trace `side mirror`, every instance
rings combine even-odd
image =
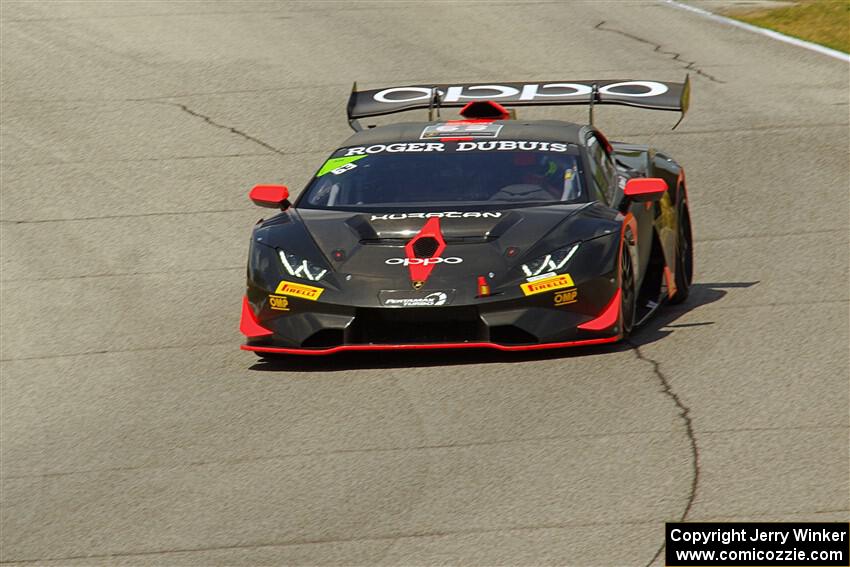
[[[652,202],[660,200],[668,189],[666,181],[660,178],[634,178],[627,181],[624,190],[624,196],[632,202]]]
[[[249,198],[258,206],[270,208],[277,208],[281,210],[288,208],[290,204],[288,200],[289,192],[287,187],[280,185],[256,185],[249,193]]]

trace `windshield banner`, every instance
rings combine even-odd
[[[430,142],[378,144],[345,148],[338,150],[339,157],[361,156],[384,153],[453,152],[484,151],[536,151],[564,153],[570,151],[570,145],[565,143],[533,141],[519,141],[503,140],[501,141],[454,142],[450,143]]]

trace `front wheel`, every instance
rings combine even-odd
[[[636,306],[635,281],[631,257],[630,253],[624,241],[621,253],[620,266],[621,316],[622,334],[624,338],[631,332],[635,322]]]

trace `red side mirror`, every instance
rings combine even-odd
[[[624,191],[625,196],[634,202],[650,202],[660,200],[668,189],[666,181],[660,178],[635,178],[627,181]]]
[[[288,188],[281,185],[256,185],[249,193],[249,197],[256,205],[271,208],[278,208],[284,211],[289,205],[288,199],[289,195]]]

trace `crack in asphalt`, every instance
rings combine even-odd
[[[669,433],[664,429],[647,429],[631,431],[617,431],[606,433],[577,432],[566,435],[545,435],[513,438],[497,440],[374,447],[325,449],[289,453],[269,454],[247,457],[239,457],[217,460],[201,460],[182,463],[146,464],[36,473],[16,474],[7,474],[3,476],[3,481],[16,480],[38,480],[86,475],[100,475],[121,472],[165,471],[169,470],[202,467],[222,467],[243,464],[251,464],[269,461],[354,454],[371,454],[460,449],[479,447],[489,447],[516,444],[557,442],[575,439],[592,439],[652,435]],[[703,430],[703,433],[715,434],[722,433],[795,431],[815,431],[845,429],[848,427],[824,425],[820,426],[764,427]],[[823,513],[842,512],[846,510],[814,510],[813,513]],[[735,516],[721,516],[728,518]]]
[[[163,104],[176,107],[193,116],[201,119],[211,126],[221,129],[226,130],[247,140],[280,155],[289,155],[285,151],[275,147],[264,141],[232,126],[229,126],[215,121],[209,116],[203,114],[190,108],[186,104],[167,101],[151,101],[155,104]]]
[[[220,342],[209,342],[189,344],[165,345],[146,347],[140,347],[121,349],[110,349],[51,355],[44,355],[23,357],[7,358],[0,358],[0,362],[5,362],[26,361],[73,357],[95,355],[103,355],[124,353],[166,350],[187,349],[199,347],[213,347],[218,346],[233,345],[232,341]]]
[[[323,457],[354,454],[374,454],[425,451],[435,451],[534,443],[555,443],[576,439],[614,438],[651,435],[662,435],[669,432],[663,429],[649,429],[633,431],[618,431],[607,433],[578,432],[562,435],[544,435],[484,441],[476,441],[445,443],[437,443],[401,446],[324,449],[289,453],[269,454],[247,457],[239,457],[217,460],[203,460],[181,463],[145,464],[117,467],[109,467],[29,474],[18,474],[4,475],[2,480],[29,480],[58,478],[72,476],[108,474],[118,472],[138,472],[206,467],[221,467],[242,464],[248,464],[313,457]]]
[[[692,459],[692,476],[690,489],[687,498],[685,507],[678,521],[684,522],[692,508],[699,485],[700,471],[700,454],[694,430],[693,420],[690,415],[690,408],[684,404],[678,394],[674,391],[668,378],[661,370],[660,362],[645,355],[639,345],[627,339],[625,343],[631,345],[638,360],[651,364],[655,375],[661,383],[663,393],[672,400],[679,411],[679,416],[684,423],[686,433],[691,447]],[[651,566],[662,553],[666,544],[662,542],[661,546],[647,563],[646,567]]]
[[[665,55],[672,56],[672,60],[678,62],[686,64],[683,69],[692,71],[699,75],[704,77],[713,82],[724,84],[725,82],[706,72],[696,65],[696,61],[688,61],[681,58],[681,54],[677,52],[663,50],[662,45],[630,33],[611,27],[603,27],[608,23],[605,19],[594,26],[594,30],[604,31],[618,34],[633,40],[654,47],[653,51]]]
[[[639,526],[656,523],[651,519],[603,521],[555,523],[547,523],[535,525],[515,526],[499,526],[491,528],[472,528],[453,530],[427,530],[415,532],[407,532],[401,531],[384,535],[345,537],[305,538],[276,542],[260,542],[226,545],[218,545],[199,547],[133,551],[56,557],[28,558],[16,558],[0,560],[0,565],[15,563],[36,563],[48,561],[65,561],[85,559],[102,559],[160,555],[169,554],[271,548],[310,545],[335,544],[425,538],[434,538],[507,532],[565,529],[572,529],[584,527],[599,527],[629,525]]]

